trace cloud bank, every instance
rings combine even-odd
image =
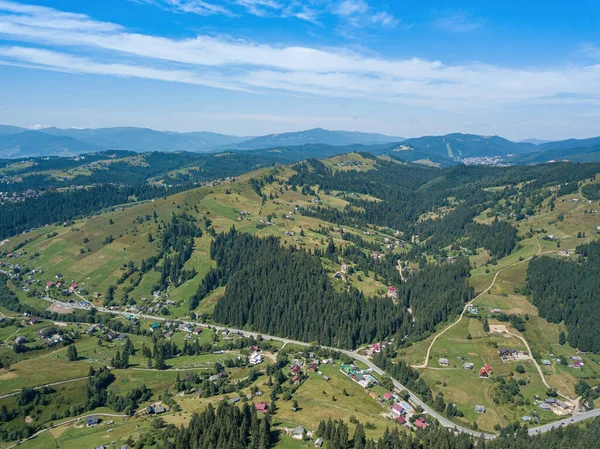
[[[313,48],[305,46],[287,46],[236,39],[232,37],[198,35],[184,40],[133,32],[118,24],[99,21],[85,15],[0,0],[0,36],[5,42],[0,44],[0,64],[15,65],[62,72],[151,79],[192,84],[227,90],[347,98],[366,98],[406,105],[453,111],[508,107],[526,104],[598,103],[600,99],[600,65],[594,61],[588,64],[545,69],[507,68],[477,63],[450,65],[440,61],[415,58],[397,59],[362,54],[345,48]],[[398,19],[374,10],[363,0],[347,0],[336,4],[335,14],[348,18],[368,16],[382,25]],[[138,0],[197,14],[236,14],[222,5],[223,11],[215,10],[212,3],[196,0]],[[275,0],[232,0],[231,5],[242,7],[255,14],[283,14],[286,7]],[[450,25],[459,28],[466,25],[459,21]]]

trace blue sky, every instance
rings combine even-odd
[[[426,1],[418,2],[359,0],[32,0],[26,1],[0,0],[0,123],[37,128],[48,126],[73,127],[139,126],[178,131],[206,130],[239,135],[254,135],[318,127],[375,132],[406,136],[460,132],[501,135],[512,139],[584,137],[600,134],[600,3],[593,1],[451,1]]]

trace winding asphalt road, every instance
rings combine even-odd
[[[482,436],[487,440],[497,437],[495,434],[484,433],[457,425],[435,411],[426,404],[415,394],[395,379],[392,379],[395,388],[401,391],[407,390],[410,395],[410,401],[419,406],[428,414],[440,422],[441,426],[476,437]],[[176,320],[158,316],[138,313],[133,315],[140,318],[144,318],[156,321],[176,321],[202,328],[211,328],[220,331],[227,329],[233,332],[240,332],[246,336],[256,337],[261,336],[265,339],[277,341],[308,347],[309,343],[281,337],[273,336],[251,331],[232,328],[227,326],[209,325],[209,324],[183,320]],[[554,428],[595,417],[600,415],[600,409],[596,409],[581,413],[576,416],[533,428],[528,431],[530,435],[546,432]],[[322,346],[323,348],[337,351],[345,354],[350,357],[363,363],[376,373],[380,375],[386,374],[382,369],[377,366],[370,360],[356,352],[337,348]],[[72,304],[68,304],[51,298],[46,296],[44,299],[62,306],[86,310],[89,309],[76,303]],[[99,312],[117,315],[123,315],[123,312],[112,310],[102,307],[96,307]]]

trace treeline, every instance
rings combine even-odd
[[[353,348],[363,343],[381,340],[395,333],[403,322],[407,322],[411,319],[405,310],[388,299],[366,299],[361,292],[353,288],[341,293],[334,289],[318,257],[307,252],[282,247],[276,238],[270,237],[263,239],[251,235],[239,233],[233,229],[228,233],[217,236],[211,245],[211,255],[217,266],[208,273],[190,304],[193,310],[202,297],[219,285],[227,285],[224,297],[216,304],[214,315],[216,321],[239,327],[247,327],[257,331],[304,341],[317,341],[322,344],[336,347]]]
[[[30,229],[40,227],[47,224],[60,223],[89,215],[108,207],[131,202],[133,197],[137,201],[161,197],[177,192],[177,189],[170,189],[160,186],[145,185],[123,186],[108,184],[77,190],[70,190],[62,192],[48,192],[37,197],[16,203],[7,203],[0,205],[0,240]]]
[[[564,321],[568,332],[567,340],[570,345],[584,351],[600,352],[600,329],[597,324],[598,302],[598,292],[600,292],[600,240],[577,246],[576,252],[579,256],[579,260],[575,262],[546,256],[533,258],[528,265],[526,288],[534,303],[538,308],[541,316],[553,323],[559,323]]]
[[[483,207],[470,207],[461,205],[442,218],[424,221],[415,227],[415,232],[420,236],[421,240],[426,240],[424,244],[426,249],[430,252],[438,252],[443,248],[450,245],[461,245],[473,251],[482,247],[488,250],[491,255],[496,258],[501,258],[511,253],[517,243],[517,231],[511,224],[505,221],[499,221],[497,216],[489,225],[472,221],[474,217],[480,213]]]
[[[589,184],[582,187],[581,191],[584,197],[590,200],[597,201],[595,200],[600,200],[600,184]]]
[[[318,185],[326,193],[334,190],[372,195],[384,201],[377,202],[348,197],[349,205],[343,210],[318,206],[301,213],[318,217],[333,223],[360,227],[370,224],[393,227],[403,230],[407,229],[417,220],[419,216],[435,207],[446,203],[446,198],[437,192],[418,190],[421,186],[439,175],[439,171],[427,168],[381,161],[377,163],[377,169],[363,172],[349,171],[339,171],[333,172],[320,161],[311,160],[293,166],[298,173],[289,178],[288,184],[294,188]]]
[[[377,161],[376,169],[362,172],[348,171],[333,172],[320,161],[310,160],[293,166],[297,173],[287,181],[294,189],[301,187],[304,193],[309,186],[317,186],[325,192],[341,191],[372,195],[382,200],[378,202],[346,197],[350,204],[343,210],[318,206],[301,213],[343,225],[364,226],[371,224],[390,227],[414,234],[418,233],[417,221],[421,215],[439,207],[452,205],[451,198],[467,207],[471,207],[489,202],[494,203],[519,193],[522,198],[531,197],[543,188],[559,184],[577,185],[578,181],[586,179],[600,171],[600,164],[581,164],[567,163],[545,164],[534,166],[493,167],[458,166],[440,170],[382,161]],[[538,205],[543,196],[527,204],[524,200],[512,204],[513,213],[525,216],[526,208]],[[519,184],[526,183],[519,189],[507,188],[490,191],[485,188]],[[463,231],[465,222],[455,232]],[[498,248],[499,253],[507,252]]]
[[[373,357],[373,363],[378,366],[384,371],[407,388],[413,391],[419,395],[423,401],[429,404],[433,404],[433,398],[431,389],[427,386],[425,382],[420,376],[418,372],[405,362],[401,360],[396,363],[391,360],[383,351]]]
[[[457,257],[453,263],[429,264],[417,272],[408,274],[405,282],[397,286],[398,301],[406,307],[411,307],[416,320],[409,334],[419,337],[428,332],[433,332],[438,324],[461,312],[466,302],[472,298],[473,291],[468,282],[470,274],[470,265],[467,257]]]
[[[158,444],[158,449],[266,449],[272,448],[270,419],[268,415],[259,420],[257,416],[255,409],[246,403],[240,408],[229,404],[225,401],[221,401],[216,410],[210,403],[204,412],[193,415],[187,427],[177,427],[165,430],[165,434]]]
[[[171,283],[176,287],[189,280],[196,276],[195,268],[188,270],[183,270],[184,264],[188,261],[192,254],[194,246],[194,239],[202,236],[203,234],[201,229],[195,225],[195,219],[184,212],[178,216],[173,214],[170,221],[165,227],[162,234],[161,243],[161,254],[163,261],[161,269],[161,277],[159,283],[154,287],[158,290],[166,289]]]
[[[517,424],[508,426],[502,429],[500,436],[487,442],[483,437],[475,438],[463,433],[456,433],[451,429],[447,429],[435,424],[431,425],[426,431],[417,431],[416,435],[399,431],[397,427],[391,430],[386,429],[383,435],[377,440],[367,439],[362,424],[357,425],[351,438],[347,424],[342,420],[337,421],[321,422],[317,432],[326,442],[328,449],[473,449],[555,449],[563,448],[588,449],[596,449],[600,440],[600,418],[596,418],[588,424],[583,426],[575,424],[564,427],[558,427],[546,432],[531,437],[528,433],[528,427]]]

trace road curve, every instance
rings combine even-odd
[[[479,298],[490,290],[496,282],[499,274],[507,269],[522,263],[527,262],[532,259],[536,255],[534,255],[502,268],[496,272],[490,285],[484,290],[482,292],[466,303],[461,313],[456,321],[436,334],[429,346],[423,363],[419,365],[412,365],[413,368],[427,368],[431,349],[438,338],[459,323],[463,318],[469,306],[475,302]],[[538,256],[541,252],[541,246],[536,235],[536,242],[538,246],[538,250],[536,254]]]
[[[233,332],[240,332],[247,336],[251,336],[255,337],[261,336],[265,339],[283,342],[285,344],[293,344],[307,347],[311,345],[306,342],[240,329],[233,328],[228,326],[212,325],[191,321],[138,313],[133,315],[139,317],[159,321],[176,321],[202,328],[210,328],[220,330],[228,329]],[[412,402],[422,407],[425,412],[440,422],[442,426],[460,432],[466,433],[475,437],[483,436],[487,439],[492,439],[496,437],[496,434],[485,433],[466,428],[452,422],[432,409],[426,404],[418,398],[418,396],[396,380],[392,378],[393,383],[396,388],[401,391],[405,390],[409,392]],[[600,409],[594,409],[577,415],[572,418],[568,418],[548,424],[530,429],[529,432],[532,435],[539,433],[546,432],[553,428],[595,417],[600,415]],[[379,375],[387,374],[382,369],[375,365],[372,361],[361,355],[348,350],[332,347],[322,346],[323,348],[337,351],[363,363]],[[51,298],[46,296],[47,301],[56,303],[62,306],[87,310],[88,308],[75,304],[68,304]],[[123,312],[107,309],[103,307],[96,308],[99,312],[122,316]]]

